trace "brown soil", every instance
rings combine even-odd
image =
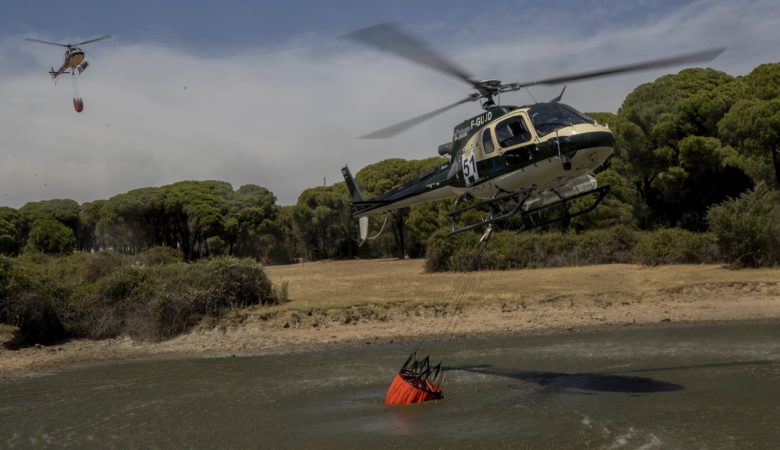
[[[99,341],[77,340],[58,345],[14,350],[0,349],[0,379],[41,373],[88,362],[154,357],[205,356],[283,352],[348,344],[369,344],[404,339],[413,340],[429,334],[454,333],[461,335],[493,333],[520,333],[680,322],[684,323],[741,320],[780,320],[780,269],[733,270],[713,265],[689,265],[646,267],[631,265],[608,265],[570,268],[431,274],[424,273],[422,260],[368,260],[364,261],[322,262],[266,267],[274,283],[289,282],[289,302],[275,307],[256,307],[238,311],[217,322],[204,323],[190,333],[160,343],[138,342],[126,337]],[[6,328],[0,330],[0,340],[10,337]]]

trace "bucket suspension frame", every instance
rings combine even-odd
[[[536,207],[524,209],[525,204],[533,195],[537,189],[535,185],[529,188],[524,188],[515,192],[509,192],[498,190],[491,199],[479,202],[469,206],[458,208],[459,204],[474,197],[467,193],[457,198],[453,204],[453,210],[448,213],[451,219],[451,227],[449,236],[485,226],[503,223],[516,216],[522,220],[522,226],[519,231],[524,231],[572,218],[591,211],[603,200],[610,190],[610,185],[602,186],[566,197],[557,193],[559,200]],[[476,209],[483,210],[488,213],[479,221],[461,226],[457,223],[462,213]],[[593,201],[586,207],[572,212],[570,206],[575,200],[593,195]],[[548,213],[557,210],[560,214],[549,218]]]

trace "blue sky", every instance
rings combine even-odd
[[[477,104],[464,105],[392,139],[371,142],[355,137],[448,104],[469,94],[468,86],[440,74],[339,38],[341,34],[381,22],[395,21],[480,78],[522,81],[656,58],[717,46],[729,48],[707,66],[742,76],[760,63],[780,61],[780,6],[775,0],[621,1],[594,0],[510,1],[342,1],[320,2],[295,0],[280,2],[218,1],[7,1],[0,16],[0,196],[0,205],[19,207],[26,202],[53,198],[72,198],[80,202],[109,197],[136,188],[166,184],[185,179],[221,179],[238,186],[251,182],[273,190],[282,204],[292,204],[304,188],[340,180],[340,167],[348,162],[355,173],[365,165],[390,157],[421,158],[435,155],[437,146],[449,139],[454,124],[479,112]],[[585,111],[616,111],[632,88],[683,67],[570,84],[563,101]],[[22,41],[26,36],[67,43],[103,34],[113,34],[113,39],[84,46],[90,66],[79,82],[86,109],[81,115],[72,111],[70,80],[52,84],[45,72],[61,63],[62,49]],[[535,98],[554,98],[560,86],[531,88]],[[532,101],[526,92],[502,97],[503,103],[524,104]]]
[[[412,26],[426,27],[432,24],[445,24],[449,27],[475,27],[491,20],[497,28],[517,27],[520,33],[525,22],[542,20],[547,16],[558,16],[561,10],[578,15],[575,27],[583,31],[592,26],[616,21],[623,24],[644,20],[668,10],[691,2],[681,1],[545,1],[428,1],[367,1],[353,0],[331,1],[295,0],[279,1],[163,1],[145,0],[123,1],[94,1],[8,0],[0,20],[0,37],[27,34],[41,34],[54,36],[85,35],[112,33],[129,43],[152,41],[193,48],[235,47],[239,49],[256,46],[282,44],[298,35],[313,34],[336,35],[381,22],[396,21]],[[571,23],[564,26],[569,31]]]

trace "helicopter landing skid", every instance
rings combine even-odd
[[[454,201],[454,210],[448,213],[452,220],[452,225],[448,236],[485,226],[505,222],[514,217],[518,217],[522,222],[516,231],[524,231],[572,218],[593,210],[604,198],[610,190],[610,186],[606,185],[593,189],[577,193],[567,197],[560,196],[559,200],[536,207],[524,209],[525,204],[535,191],[537,187],[525,188],[513,193],[498,192],[492,199],[461,208],[457,208],[459,203],[470,198],[470,194],[465,194]],[[459,227],[457,222],[462,213],[476,209],[487,210],[488,214],[479,221]],[[587,206],[572,212],[570,207],[575,200],[594,195],[594,201]]]

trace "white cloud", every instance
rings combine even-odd
[[[70,80],[64,77],[56,87],[47,81],[46,68],[60,62],[61,51],[20,41],[21,37],[0,41],[0,64],[13,69],[0,74],[0,204],[18,207],[28,201],[69,197],[81,202],[107,197],[135,188],[161,185],[185,179],[221,179],[238,186],[249,182],[270,188],[284,204],[293,203],[304,188],[339,180],[341,164],[349,163],[354,172],[368,164],[389,157],[419,158],[435,155],[437,145],[449,140],[453,124],[478,112],[478,104],[462,106],[388,141],[359,140],[355,137],[452,102],[469,94],[468,86],[442,75],[332,37],[309,35],[285,46],[221,55],[205,55],[156,43],[124,45],[120,38],[84,47],[92,64],[79,81],[86,108],[81,115],[72,111]],[[552,12],[501,20],[503,30],[490,29],[490,19],[481,17],[460,33],[442,25],[418,26],[435,47],[479,77],[516,81],[592,69],[720,45],[730,46],[711,66],[735,75],[745,73],[758,64],[777,60],[776,46],[780,39],[780,15],[773,1],[727,2],[695,2],[665,16],[648,18],[623,27],[595,16],[583,20],[589,27],[577,27],[584,10]],[[584,111],[616,111],[625,96],[637,85],[678,68],[572,84],[563,100]],[[540,101],[556,96],[561,87],[538,87],[531,90]],[[530,103],[526,92],[504,96],[503,103]]]

